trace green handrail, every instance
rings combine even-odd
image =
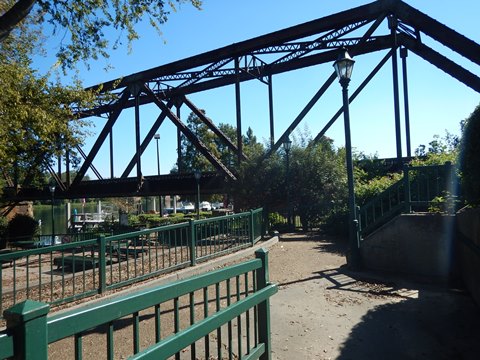
[[[447,191],[451,191],[451,187],[453,172],[453,165],[448,162],[443,165],[415,166],[405,166],[403,172],[404,177],[373,198],[364,205],[360,207],[359,216],[360,232],[364,237],[392,218],[402,213],[408,213],[415,209],[427,208],[435,197],[440,196]]]
[[[256,250],[254,259],[179,281],[115,298],[95,304],[86,305],[63,313],[48,316],[50,308],[48,304],[27,300],[5,311],[8,329],[0,334],[0,359],[11,357],[29,360],[46,360],[48,356],[48,345],[69,337],[75,337],[75,343],[71,350],[76,352],[76,358],[82,358],[82,337],[89,331],[109,324],[109,330],[107,352],[110,359],[113,355],[114,338],[113,334],[114,322],[127,316],[133,316],[133,359],[167,358],[191,346],[193,355],[195,351],[195,343],[199,340],[205,339],[206,343],[210,341],[208,335],[216,330],[221,332],[222,326],[246,316],[253,327],[244,331],[256,333],[254,341],[247,340],[247,347],[239,346],[238,351],[246,351],[242,359],[269,359],[271,350],[269,300],[278,290],[276,285],[269,283],[268,254],[264,249]],[[208,307],[209,299],[204,295],[202,304],[196,303],[194,297],[195,291],[201,291],[205,294],[210,286],[216,291],[215,303],[219,304],[222,295],[218,286],[227,282],[227,306],[218,307],[210,313],[204,309],[204,317],[196,322],[193,317],[190,324],[181,329],[177,326],[174,334],[162,339],[159,330],[161,312],[160,305],[174,301],[176,318],[173,322],[178,322],[178,299],[183,296],[190,296],[189,310],[191,314],[195,306]],[[139,339],[139,312],[155,308],[156,342],[140,352]],[[237,281],[236,294],[229,294],[230,280]],[[240,286],[238,282],[240,278],[245,278],[243,296],[240,298]],[[221,352],[222,340],[217,338],[217,349]],[[204,346],[207,357],[209,352],[208,346]],[[249,287],[249,275],[254,281]],[[230,356],[234,349],[229,348]]]
[[[111,236],[44,247],[0,254],[0,263],[10,265],[0,268],[0,279],[10,272],[13,277],[12,285],[6,286],[4,281],[0,282],[0,316],[4,309],[25,299],[31,299],[39,301],[47,301],[51,304],[59,304],[102,293],[156,276],[163,273],[194,265],[198,262],[252,245],[261,237],[257,232],[258,218],[262,218],[262,208],[248,212],[164,226]],[[60,291],[54,290],[60,286]]]

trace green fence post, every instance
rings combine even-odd
[[[445,191],[446,203],[447,213],[451,214],[455,214],[455,210],[456,190],[454,186],[453,178],[454,174],[453,167],[452,163],[450,161],[446,161],[444,165],[446,174],[445,184],[444,187]]]
[[[31,300],[27,300],[17,304],[4,312],[4,317],[7,322],[7,329],[13,333],[14,337],[14,355],[13,359],[32,360],[47,360],[48,356],[47,321],[47,316],[50,306],[47,304]]]
[[[250,210],[249,220],[250,234],[249,232],[250,239],[250,243],[251,241],[252,247],[255,243],[255,236],[254,217],[253,210]]]
[[[404,165],[403,169],[404,179],[404,184],[405,212],[410,214],[411,210],[411,197],[410,186],[409,171],[409,167],[408,165]]]
[[[195,266],[196,262],[196,241],[195,222],[193,219],[189,219],[190,235],[190,240],[191,266]]]
[[[268,212],[268,207],[264,206],[262,210],[262,237],[269,233],[270,229],[269,230]]]
[[[101,235],[98,240],[99,242],[99,257],[100,255],[99,262],[99,289],[100,293],[105,293],[106,291],[106,243],[105,236]]]
[[[270,315],[270,306],[269,299],[267,299],[258,305],[258,330],[259,342],[265,344],[265,353],[259,358],[262,360],[271,360],[271,338]],[[256,257],[262,260],[262,267],[256,270],[256,280],[257,290],[260,290],[266,287],[269,283],[268,256],[268,252],[262,248],[255,252]]]

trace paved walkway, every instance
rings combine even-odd
[[[293,241],[281,241],[270,249],[271,277],[279,283],[280,290],[271,300],[273,359],[473,359],[480,359],[480,311],[467,294],[439,287],[407,283],[401,280],[362,273],[351,273],[345,269],[342,251],[328,240],[305,241],[301,236],[292,235]],[[280,260],[287,269],[285,279],[275,274]],[[288,276],[288,272],[295,273],[293,278]],[[311,270],[302,271],[298,267]]]

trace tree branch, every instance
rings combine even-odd
[[[3,41],[9,34],[11,30],[15,27],[28,15],[36,1],[37,0],[19,0],[14,6],[0,17],[0,41]]]

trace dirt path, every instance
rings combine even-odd
[[[351,273],[345,267],[344,247],[326,239],[297,235],[287,236],[270,250],[271,279],[279,284],[280,290],[271,300],[272,335],[273,359],[473,359],[479,359],[480,349],[479,310],[467,295],[435,287],[422,286],[378,278],[366,281],[372,275]]]

